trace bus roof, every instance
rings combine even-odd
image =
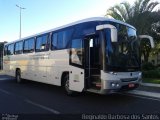
[[[121,24],[125,25],[134,29],[136,28],[126,23],[119,20],[106,18],[107,17],[93,17],[91,18],[83,19],[72,23],[68,24],[55,28],[42,32],[29,36],[25,37],[15,41],[7,43],[5,45],[9,44],[23,40],[33,37],[43,34],[58,30],[68,27],[78,24],[87,22],[96,21],[109,21]]]

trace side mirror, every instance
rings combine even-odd
[[[117,33],[117,29],[115,28],[113,29],[111,29],[111,41],[114,42],[118,42],[118,40],[117,35],[118,37]]]
[[[111,41],[114,42],[118,42],[117,35],[117,28],[114,26],[110,24],[103,24],[105,25],[100,25],[96,26],[96,30],[103,30],[108,28],[109,30],[110,28],[111,34]]]
[[[154,41],[152,37],[148,35],[139,35],[140,40],[141,39],[145,39],[143,38],[148,39],[149,39],[151,47],[152,48],[156,47],[155,46]]]

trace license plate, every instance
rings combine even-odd
[[[128,87],[131,88],[135,87],[135,84],[129,84]]]

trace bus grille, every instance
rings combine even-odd
[[[124,82],[129,82],[138,80],[138,77],[134,77],[136,78],[122,78],[121,81]]]

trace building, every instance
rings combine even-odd
[[[0,42],[0,70],[4,69],[3,68],[3,50],[4,44],[7,42]]]

